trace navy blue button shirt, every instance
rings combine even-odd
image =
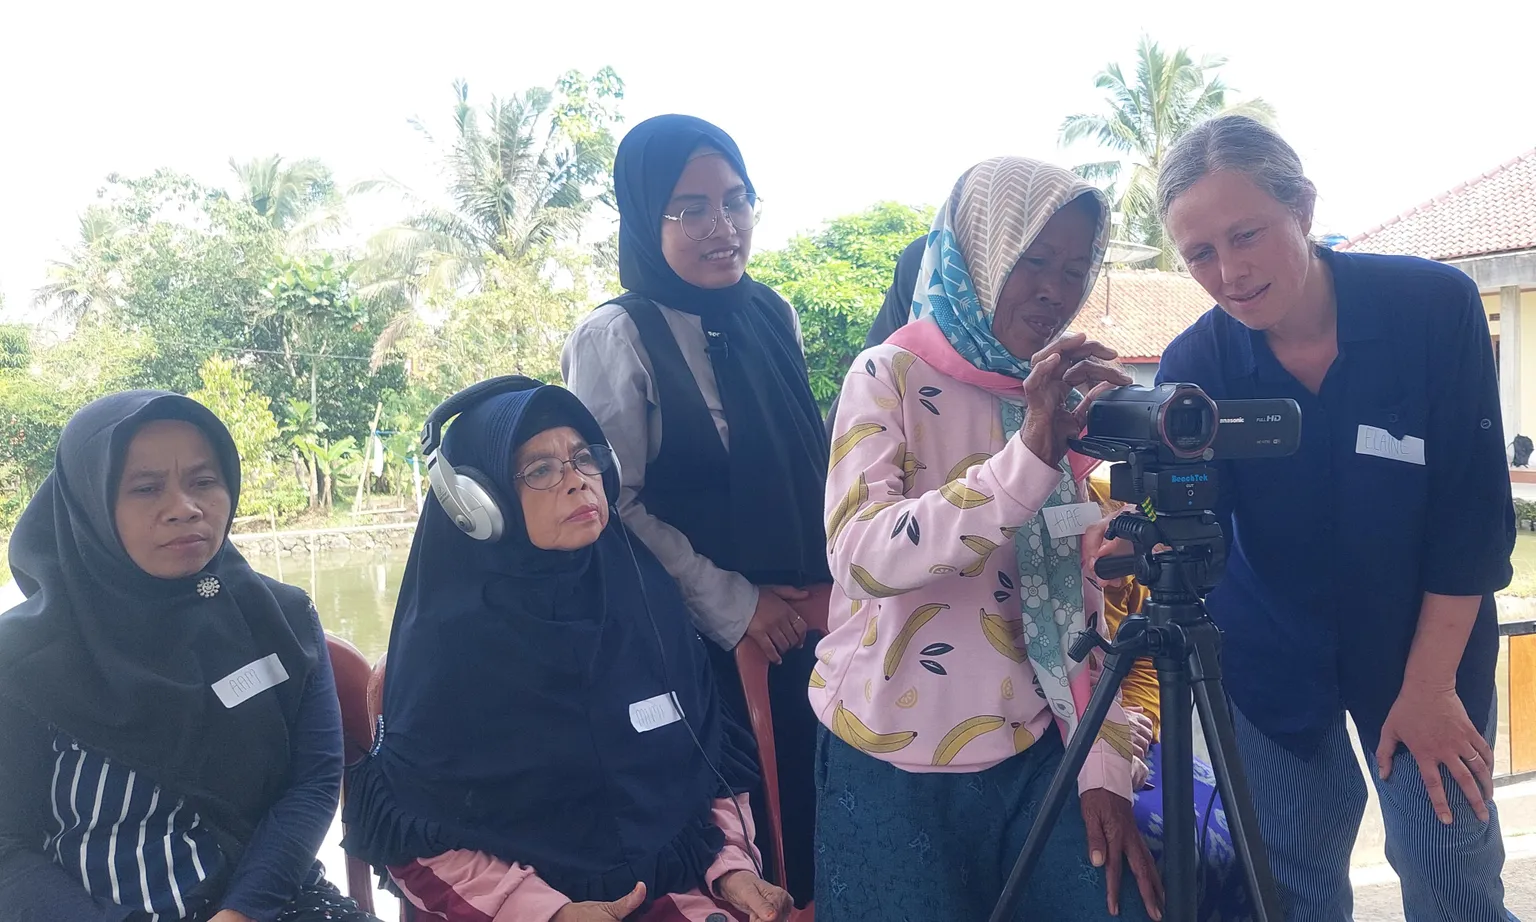
[[[1195,383],[1216,399],[1290,397],[1302,409],[1301,448],[1290,458],[1218,462],[1229,557],[1226,575],[1208,597],[1208,609],[1225,634],[1224,672],[1232,699],[1247,718],[1278,743],[1305,757],[1314,751],[1325,728],[1348,708],[1369,753],[1399,691],[1425,593],[1483,597],[1457,676],[1459,694],[1473,723],[1482,729],[1492,714],[1498,640],[1494,592],[1509,584],[1515,529],[1494,361],[1486,316],[1475,284],[1460,271],[1428,260],[1321,251],[1335,282],[1339,354],[1315,395],[1281,366],[1261,334],[1249,330],[1219,308],[1213,308],[1165,350],[1157,381]],[[1363,426],[1423,441],[1424,464],[1359,452]]]

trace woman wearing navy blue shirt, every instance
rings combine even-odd
[[[161,391],[131,391],[102,398],[76,413],[61,435],[55,467],[21,516],[10,543],[10,562],[26,600],[0,617],[0,922],[300,922],[373,920],[324,880],[315,855],[335,815],[342,767],[340,715],[324,637],[313,606],[302,591],[255,573],[226,539],[241,485],[239,458],[228,430],[210,411],[189,398]]]
[[[1510,581],[1514,524],[1490,334],[1477,287],[1455,268],[1414,258],[1342,253],[1318,247],[1308,237],[1316,194],[1295,153],[1276,133],[1251,119],[1227,115],[1195,128],[1171,150],[1160,171],[1159,202],[1166,229],[1193,276],[1218,303],[1165,350],[1158,380],[1195,383],[1216,399],[1289,396],[1302,406],[1302,445],[1293,457],[1219,463],[1224,524],[1231,548],[1226,574],[1207,602],[1225,637],[1225,671],[1236,708],[1239,743],[1258,808],[1261,833],[1292,922],[1350,919],[1349,857],[1368,796],[1344,725],[1347,711],[1374,761],[1390,860],[1401,878],[1407,920],[1506,920],[1500,874],[1503,852],[1492,794],[1497,618],[1493,594]]]

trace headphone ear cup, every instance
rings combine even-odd
[[[505,533],[505,515],[497,493],[489,477],[476,469],[468,467],[456,467],[455,472],[455,493],[467,515],[454,517],[455,524],[471,538],[483,541],[496,541]]]

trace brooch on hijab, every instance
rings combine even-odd
[[[216,596],[219,592],[221,587],[219,581],[216,577],[209,575],[198,581],[196,585],[196,591],[199,596],[205,599],[210,599]]]

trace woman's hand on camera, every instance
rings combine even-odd
[[[1055,467],[1066,454],[1068,440],[1082,432],[1092,401],[1105,390],[1133,383],[1130,375],[1111,362],[1118,354],[1103,344],[1088,340],[1084,333],[1070,333],[1058,338],[1032,357],[1030,373],[1024,383],[1026,414],[1021,437],[1027,447],[1041,460]],[[1071,391],[1088,387],[1084,398],[1075,409],[1069,410],[1066,404]]]
[[[1107,557],[1127,556],[1134,554],[1134,546],[1125,538],[1106,539],[1106,532],[1111,521],[1121,513],[1117,512],[1089,526],[1081,538],[1083,568],[1084,576],[1095,582],[1105,585],[1115,585],[1124,582],[1128,577],[1105,581],[1097,575],[1095,568],[1099,559]]]

